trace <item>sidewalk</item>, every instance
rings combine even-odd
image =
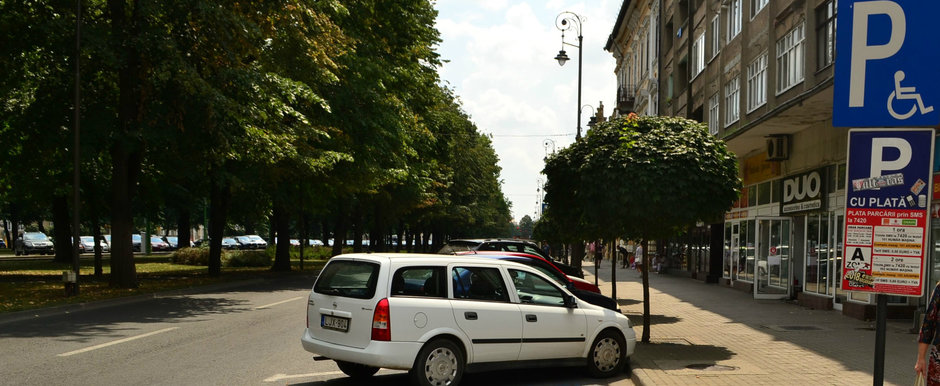
[[[636,271],[617,267],[617,299],[624,314],[634,322],[638,343],[632,362],[634,383],[646,385],[869,385],[873,384],[875,335],[874,321],[867,322],[843,316],[837,311],[811,310],[783,300],[756,300],[748,293],[684,277],[650,273],[650,343],[639,342],[643,332],[643,305],[642,280]],[[884,385],[913,384],[917,335],[910,332],[911,320],[889,320],[887,324],[884,373]],[[598,273],[599,285],[603,294],[611,295],[611,261],[604,261]],[[589,262],[585,266],[585,279],[594,282],[594,266]]]

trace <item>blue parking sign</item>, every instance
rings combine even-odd
[[[833,127],[895,127],[934,126],[940,123],[940,71],[935,70],[940,58],[940,36],[935,18],[940,11],[940,2],[919,0],[842,0],[838,3],[833,114]]]

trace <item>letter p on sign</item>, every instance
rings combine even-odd
[[[869,60],[876,60],[888,58],[896,54],[900,49],[905,39],[906,29],[906,21],[903,10],[898,4],[890,1],[855,2],[853,18],[853,29],[854,33],[852,37],[850,87],[849,92],[849,107],[864,107],[865,97],[866,65]],[[874,15],[886,15],[890,18],[891,26],[890,38],[886,44],[874,45],[869,45],[869,19]]]

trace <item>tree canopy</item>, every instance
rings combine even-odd
[[[371,235],[375,249],[391,245],[391,233],[411,248],[486,229],[505,230],[511,206],[502,193],[497,158],[490,139],[478,131],[452,91],[438,77],[436,14],[431,1],[325,0],[293,0],[285,2],[250,2],[93,0],[82,2],[81,71],[81,149],[83,228],[92,227],[91,217],[105,221],[112,236],[111,285],[127,287],[137,286],[130,236],[153,223],[188,234],[191,225],[208,225],[211,247],[209,273],[218,275],[221,236],[235,231],[278,235],[274,269],[290,269],[286,239],[308,228],[318,229],[320,238],[336,237],[338,246],[351,236]],[[68,230],[68,198],[71,188],[72,93],[75,27],[75,4],[47,0],[28,2],[0,1],[0,93],[0,136],[9,152],[0,161],[0,217],[31,224],[53,216],[56,229]],[[68,237],[56,237],[57,249],[70,250]],[[202,212],[210,219],[190,218]]]

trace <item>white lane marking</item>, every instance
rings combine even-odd
[[[102,348],[135,340],[166,332],[178,329],[180,327],[172,327],[139,335],[121,339],[110,342],[73,351],[60,354],[56,356],[64,357],[87,352]]]
[[[266,379],[262,382],[278,382],[286,379],[303,378],[311,377],[328,376],[344,374],[340,371],[333,371],[331,372],[314,373],[289,375],[285,374],[277,374]]]
[[[255,307],[256,311],[258,309],[262,309],[267,308],[281,304],[296,300],[302,299],[305,297],[301,296],[298,296],[300,297],[296,297],[281,301],[261,306],[257,307]]]

